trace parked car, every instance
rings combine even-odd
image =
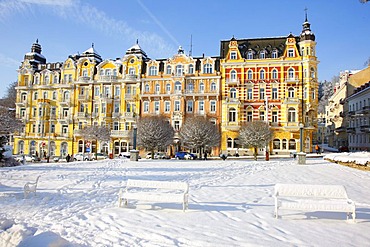
[[[158,152],[154,154],[154,159],[170,159],[170,156],[163,152]]]
[[[19,162],[23,162],[23,157],[25,160],[25,162],[34,162],[42,160],[38,157],[33,155],[16,155],[18,156],[14,156],[14,159]]]
[[[176,152],[175,155],[175,159],[195,159],[198,157],[196,156],[198,155],[194,154],[184,151],[179,151],[181,152]]]
[[[98,154],[93,154],[92,160],[101,160],[108,159],[108,155],[107,155],[103,153],[96,153]]]
[[[146,159],[151,159],[152,157],[152,153],[150,152],[146,154]]]
[[[93,160],[93,155],[95,154],[91,153],[78,153],[74,155],[73,158],[74,161],[89,161]]]
[[[124,152],[120,153],[118,157],[121,158],[130,158],[130,152]]]
[[[349,150],[348,146],[340,146],[338,150],[340,152],[349,152]]]

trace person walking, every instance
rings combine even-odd
[[[67,162],[69,162],[71,157],[69,154],[67,154],[66,159]]]
[[[317,144],[316,143],[315,150],[316,150],[316,154],[319,154],[320,152],[320,146]]]

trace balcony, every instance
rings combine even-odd
[[[232,130],[236,131],[240,129],[241,126],[240,126],[238,122],[225,122],[227,123],[223,124],[223,127],[228,130]]]
[[[126,112],[122,115],[126,118],[131,118],[135,117],[136,114],[133,112]]]
[[[240,82],[239,78],[226,78],[226,84],[229,85],[239,85],[240,83]]]
[[[346,132],[347,128],[343,127],[338,127],[337,129],[336,127],[334,131],[337,133],[339,133]]]
[[[113,75],[103,75],[99,77],[99,81],[106,82],[116,82],[118,78],[117,76]]]
[[[78,82],[89,82],[90,81],[90,77],[86,76],[82,76],[78,78]]]
[[[347,129],[347,133],[356,133],[356,131],[355,127],[347,127],[346,131]]]
[[[125,100],[136,100],[136,95],[134,94],[125,94]]]
[[[290,82],[299,82],[299,77],[287,77],[286,76],[285,81],[289,83]]]
[[[296,105],[300,103],[300,99],[296,98],[285,98],[283,102],[283,104],[294,104]]]
[[[78,95],[78,100],[81,101],[88,101],[90,99],[89,95],[84,94],[82,95]]]
[[[130,137],[130,131],[126,130],[111,130],[111,136],[114,137],[126,138]]]
[[[78,118],[87,118],[91,115],[90,114],[83,112],[78,112],[77,115]]]
[[[126,74],[123,79],[124,82],[135,82],[139,79],[141,79],[135,74]]]
[[[368,124],[366,125],[364,125],[360,126],[360,130],[361,132],[370,133],[370,125]]]
[[[366,106],[362,107],[362,109],[358,112],[361,114],[366,114],[370,112],[370,106]]]

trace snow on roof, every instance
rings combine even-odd
[[[370,153],[368,152],[356,152],[352,153],[334,153],[328,154],[324,156],[324,159],[328,159],[330,160],[348,163],[348,162],[352,162],[358,165],[365,165],[369,162],[370,164]]]
[[[100,54],[96,51],[96,49],[92,47],[83,52],[83,53],[87,54],[86,53],[96,54]]]
[[[42,58],[45,58],[42,54],[34,52],[29,52],[25,54],[27,55],[25,56],[32,56],[36,55]]]

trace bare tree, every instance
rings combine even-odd
[[[319,99],[318,112],[320,113],[324,113],[325,111],[325,107],[328,103],[328,99],[333,95],[334,91],[334,87],[337,82],[339,82],[339,76],[334,76],[331,81],[325,81],[320,83],[319,86]]]
[[[94,125],[91,126],[88,126],[82,129],[81,132],[82,137],[86,140],[95,140],[97,144],[99,140],[101,142],[105,141],[109,141],[110,139],[111,133],[110,129],[104,126]],[[97,156],[97,150],[96,148],[95,156]]]
[[[24,126],[24,123],[20,120],[15,117],[15,110],[7,107],[0,106],[0,134],[8,135],[13,134],[17,132],[20,132]]]
[[[200,158],[202,155],[202,148],[203,150],[207,147],[214,147],[219,145],[220,141],[220,134],[216,126],[206,118],[202,117],[190,117],[192,118],[187,118],[181,129],[180,128],[179,136],[184,146],[191,148],[195,148],[200,150]]]
[[[18,82],[12,82],[8,87],[4,98],[0,99],[0,105],[4,106],[5,107],[11,108],[15,108],[16,98],[16,91],[15,87],[18,85]]]
[[[254,159],[257,160],[257,149],[265,147],[271,140],[273,135],[272,132],[271,128],[269,127],[268,123],[261,121],[255,121],[251,122],[248,122],[244,124],[241,128],[239,132],[239,137],[240,143],[244,146],[248,148],[253,148],[254,154]]]
[[[137,125],[137,145],[151,152],[152,158],[154,158],[154,150],[161,148],[166,148],[173,143],[174,131],[171,125],[167,119],[162,116],[151,116],[147,117],[143,117],[138,120]]]

